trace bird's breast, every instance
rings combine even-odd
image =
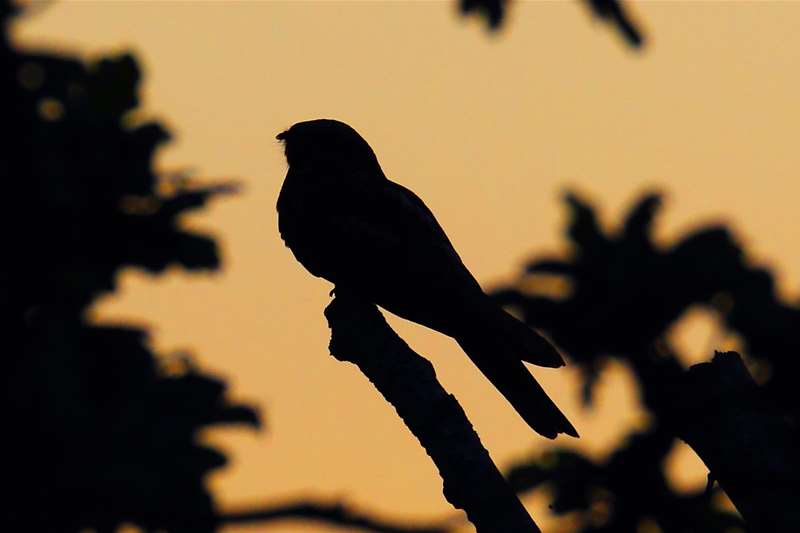
[[[331,278],[326,273],[326,259],[332,252],[332,242],[326,236],[326,228],[330,226],[335,209],[334,200],[318,187],[309,186],[287,176],[278,199],[278,229],[285,244],[293,253],[295,257],[309,272],[318,277]]]

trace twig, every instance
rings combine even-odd
[[[536,532],[540,531],[492,461],[455,397],[447,393],[438,382],[431,364],[415,352],[390,328],[377,308],[337,289],[336,298],[324,311],[332,331],[330,351],[336,359],[354,363],[394,407],[406,425],[417,438],[436,465],[443,480],[443,491],[446,498],[454,507],[464,510],[479,533]]]
[[[341,504],[332,504],[320,502],[302,501],[295,503],[270,506],[259,509],[225,513],[218,516],[219,523],[227,526],[260,523],[284,519],[291,519],[314,520],[323,522],[327,525],[344,528],[357,528],[375,533],[444,533],[448,532],[448,527],[430,525],[426,526],[394,523],[357,513],[348,509]]]
[[[626,41],[629,46],[636,48],[643,46],[644,42],[643,35],[628,13],[623,4],[620,0],[586,0],[594,15],[602,19],[612,25]]]

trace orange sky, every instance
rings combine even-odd
[[[253,503],[308,494],[333,496],[394,516],[436,517],[450,512],[433,465],[393,412],[355,368],[335,361],[327,354],[328,332],[322,313],[330,285],[305,273],[279,241],[274,206],[286,167],[273,135],[295,122],[314,117],[336,117],[356,127],[373,146],[388,176],[416,191],[434,211],[470,269],[486,286],[509,279],[532,252],[561,250],[563,214],[558,198],[565,186],[574,186],[601,203],[605,220],[614,221],[636,193],[654,186],[669,192],[658,232],[667,239],[703,221],[728,219],[759,260],[780,268],[782,289],[792,294],[800,279],[800,255],[795,242],[800,95],[800,2],[648,2],[635,4],[636,16],[645,22],[651,43],[642,55],[627,50],[605,26],[593,22],[578,2],[516,2],[505,32],[491,38],[476,23],[457,18],[452,2],[90,1],[73,1],[50,6],[16,27],[19,43],[52,45],[86,55],[132,48],[147,71],[143,90],[145,114],[162,120],[176,133],[176,141],[161,153],[159,164],[166,169],[190,168],[203,177],[237,177],[246,187],[240,196],[223,200],[187,222],[214,232],[222,246],[226,268],[215,276],[190,276],[174,271],[156,280],[132,271],[122,275],[120,291],[97,306],[99,320],[130,320],[152,326],[153,344],[160,350],[190,349],[204,366],[229,378],[233,396],[262,406],[269,430],[259,434],[225,431],[210,436],[232,454],[233,466],[212,480],[223,503]],[[395,319],[392,323],[413,348],[431,358],[444,385],[458,397],[492,456],[502,466],[548,443],[528,429],[448,338]],[[572,370],[533,370],[583,435],[581,441],[558,439],[598,453],[612,445],[623,431],[640,421],[625,370],[618,368],[603,378],[597,410],[582,412]],[[708,321],[688,323],[683,341],[697,359],[705,356],[711,332]],[[688,458],[680,475],[685,483],[704,481],[704,472]],[[269,531],[300,531],[288,524]]]

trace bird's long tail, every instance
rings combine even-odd
[[[578,438],[577,431],[549,397],[523,364],[522,360],[543,366],[558,367],[565,363],[553,346],[537,333],[498,307],[497,312],[481,318],[481,324],[464,331],[455,337],[457,342],[481,371],[495,386],[531,428],[545,437],[554,438],[561,432]]]

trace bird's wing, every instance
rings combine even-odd
[[[353,201],[343,201],[339,208],[333,208],[319,229],[318,250],[328,247],[324,257],[314,258],[314,265],[306,265],[309,270],[339,285],[352,286],[383,307],[398,315],[445,332],[451,329],[447,321],[472,307],[471,303],[484,296],[480,286],[464,265],[444,231],[422,200],[405,187],[387,180],[378,186],[359,190]]]
[[[398,211],[402,211],[397,218],[392,217],[393,220],[413,221],[415,223],[405,223],[407,236],[426,240],[430,238],[430,244],[439,248],[449,256],[451,260],[463,266],[463,262],[444,231],[431,211],[415,193],[401,185],[388,180],[387,195],[392,196],[391,204],[399,207]],[[404,228],[394,228],[401,231]],[[416,235],[407,235],[412,232]]]

